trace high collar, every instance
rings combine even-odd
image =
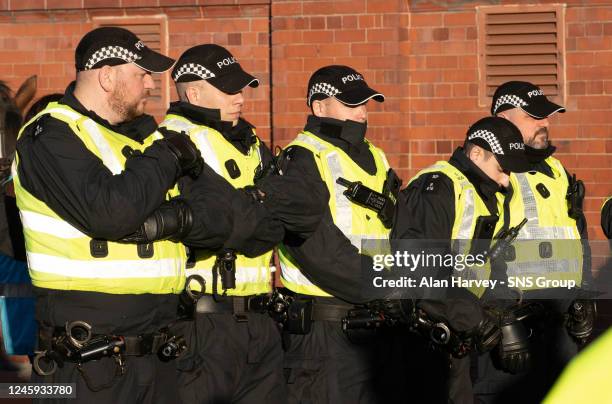
[[[525,146],[525,153],[529,162],[530,172],[538,172],[546,175],[554,179],[554,174],[552,169],[545,160],[549,157],[555,152],[556,149],[551,143],[547,148],[543,149],[535,149],[526,145]]]
[[[76,83],[72,82],[68,86],[63,97],[59,102],[70,107],[76,111],[90,118],[100,125],[141,143],[156,130],[157,124],[152,116],[144,114],[130,121],[114,125],[98,115],[93,111],[86,109],[80,101],[74,96],[74,90]]]
[[[544,149],[536,149],[529,146],[525,144],[525,153],[530,163],[534,164],[542,162],[549,157],[556,151],[556,147],[549,143],[548,147]]]
[[[469,181],[473,184],[480,196],[487,201],[496,200],[495,194],[498,192],[505,192],[505,188],[502,187],[485,174],[482,170],[469,159],[465,154],[463,147],[458,147],[450,158],[449,163],[463,173]]]
[[[365,136],[368,125],[349,120],[343,121],[331,118],[322,118],[310,115],[304,130],[310,132],[323,139],[331,143],[340,147],[347,152],[352,151],[362,152],[369,149],[368,145],[365,141]]]
[[[206,108],[194,105],[187,102],[179,101],[170,104],[168,111],[169,114],[176,114],[184,117],[196,124],[212,128],[221,133],[227,140],[244,143],[248,147],[256,141],[253,131],[254,126],[244,119],[240,118],[237,124],[234,127],[232,122],[226,121],[222,121],[220,117],[220,110]]]

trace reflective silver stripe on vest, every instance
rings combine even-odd
[[[91,119],[87,118],[83,123],[86,129],[86,133],[92,140],[98,149],[101,155],[103,163],[114,175],[119,174],[123,171],[123,167],[114,153],[113,153],[110,145],[104,137],[99,129],[97,124]]]
[[[208,138],[208,129],[204,127],[192,134],[196,141],[197,145],[200,150],[205,161],[215,172],[221,176],[223,175],[220,163],[218,157],[213,148]]]
[[[518,181],[521,194],[524,206],[524,214],[528,221],[521,230],[517,239],[574,239],[572,227],[564,226],[559,226],[543,227],[539,225],[538,213],[536,200],[528,181],[527,174],[522,173],[515,174]]]
[[[474,189],[470,188],[467,188],[468,184],[467,182],[462,182],[461,185],[464,196],[464,208],[462,217],[458,232],[456,238],[465,240],[472,239],[473,236],[472,231],[472,224],[474,220],[475,201],[474,200]]]
[[[41,214],[36,212],[24,210],[20,210],[20,214],[23,226],[23,228],[29,230],[47,234],[64,239],[73,239],[87,237],[86,235],[65,221]]]
[[[206,163],[219,175],[223,176],[221,169],[221,167],[216,154],[208,138],[208,127],[201,126],[178,119],[171,118],[166,120],[159,126],[171,127],[175,127],[182,131],[184,131],[192,136]]]
[[[507,272],[509,276],[522,276],[530,274],[544,275],[558,273],[579,273],[580,269],[578,260],[573,260],[563,259],[559,260],[545,259],[541,259],[541,260],[516,263],[507,263],[508,267]]]
[[[346,235],[352,235],[352,214],[351,203],[348,198],[344,195],[345,188],[341,186],[336,182],[339,177],[344,177],[340,160],[337,152],[333,151],[327,155],[327,163],[331,173],[333,182],[333,188],[336,208],[335,223],[338,228]],[[356,245],[354,239],[350,242],[360,249],[361,245],[360,239]]]
[[[236,285],[268,282],[269,278],[269,268],[265,265],[260,267],[241,267],[236,269]],[[186,276],[197,274],[203,277],[206,282],[205,287],[207,292],[212,292],[213,281],[212,276],[212,270],[204,270],[193,268],[186,268]],[[221,280],[219,276],[218,281],[218,289],[221,290]]]
[[[175,277],[181,266],[181,260],[174,258],[158,259],[154,261],[140,259],[128,260],[79,260],[71,259],[39,253],[27,252],[28,265],[31,270],[40,273],[47,273],[59,275],[64,278],[68,277],[93,279],[97,278],[108,279],[135,278],[148,278]]]
[[[326,147],[322,144],[314,139],[310,136],[303,133],[301,133],[297,136],[296,141],[302,142],[308,144],[313,147],[318,151],[320,152],[326,149]]]
[[[171,129],[172,130],[176,131],[174,128],[178,128],[179,130],[178,131],[183,131],[187,133],[194,127],[196,126],[196,125],[186,122],[185,121],[173,118],[170,118],[165,120],[159,125],[162,127],[167,127]]]
[[[291,267],[291,266],[284,264],[281,259],[282,278],[289,283],[291,283],[305,287],[317,287],[312,282],[303,275],[299,269]]]

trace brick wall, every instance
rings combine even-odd
[[[390,162],[406,180],[418,170],[436,160],[445,158],[461,142],[468,125],[487,113],[488,107],[478,104],[478,79],[476,7],[480,5],[528,3],[524,1],[492,1],[473,2],[409,0],[121,0],[0,0],[0,79],[7,80],[15,89],[29,74],[39,74],[39,94],[62,90],[73,77],[73,49],[82,35],[92,27],[92,17],[159,15],[167,17],[171,56],[177,56],[191,45],[212,41],[229,47],[246,67],[261,79],[262,86],[248,91],[247,118],[257,125],[263,138],[285,146],[303,125],[308,111],[305,102],[306,83],[310,74],[317,68],[330,63],[350,64],[363,73],[370,84],[387,95],[385,104],[369,103],[369,137],[388,153]],[[586,208],[590,234],[602,239],[598,212],[604,196],[612,194],[612,119],[609,112],[612,106],[612,0],[600,0],[596,2],[575,0],[566,3],[566,113],[556,115],[552,120],[551,136],[559,148],[558,155],[569,170],[585,180],[587,185]],[[270,94],[269,79],[270,71],[274,85]],[[269,58],[269,40],[272,44],[272,64]],[[149,111],[160,117],[162,110]],[[270,110],[273,117],[270,133]]]
[[[269,76],[269,1],[207,1],[205,6],[198,6],[196,1],[125,0],[121,1],[93,0],[39,0],[31,1],[21,0],[8,2],[0,1],[0,25],[0,79],[7,81],[15,90],[24,79],[33,74],[38,74],[38,95],[63,91],[74,78],[74,49],[83,35],[95,26],[96,18],[116,17],[118,22],[123,18],[147,16],[166,19],[168,30],[169,55],[176,58],[186,49],[197,44],[214,42],[228,48],[240,61],[245,68],[260,79],[260,86],[255,89],[248,88],[245,92],[248,102],[245,107],[245,113],[249,120],[258,127],[258,134],[266,141],[270,141]],[[166,106],[148,105],[148,112],[156,116],[159,121],[163,117]],[[176,100],[176,92],[171,88],[169,92],[172,100]],[[47,4],[46,10],[36,9],[43,3]]]

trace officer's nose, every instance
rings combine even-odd
[[[508,174],[504,172],[502,172],[499,177],[498,180],[498,184],[506,188],[509,186],[510,178]]]
[[[548,128],[550,123],[549,119],[547,116],[546,118],[538,120],[538,126],[540,127],[544,127]]]
[[[360,122],[365,122],[367,119],[367,109],[365,104],[355,107],[355,121]]]
[[[244,103],[244,97],[242,93],[243,92],[240,92],[236,94],[235,93],[234,104],[243,105]]]
[[[144,87],[145,89],[154,90],[155,88],[155,83],[151,74],[146,74],[144,77]]]

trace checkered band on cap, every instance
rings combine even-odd
[[[502,105],[507,104],[513,105],[513,106],[518,108],[523,107],[528,105],[528,103],[526,102],[521,98],[515,95],[511,94],[507,94],[498,98],[495,104],[494,111],[494,113],[496,113],[498,108]]]
[[[204,80],[206,80],[215,77],[215,74],[202,65],[195,63],[186,63],[177,69],[173,77],[175,81],[183,75],[188,74],[192,74],[197,76]]]
[[[493,133],[487,130],[481,129],[477,130],[469,135],[468,140],[472,140],[475,138],[481,138],[486,141],[489,145],[493,154],[504,155],[503,149],[497,138]]]
[[[322,82],[320,83],[314,84],[311,88],[309,92],[308,99],[310,102],[311,97],[315,94],[321,93],[326,95],[329,97],[333,97],[341,92],[339,90],[333,86],[327,83]]]
[[[121,59],[127,62],[127,63],[131,63],[142,58],[140,56],[134,53],[127,49],[120,46],[107,46],[98,50],[90,57],[85,65],[85,70],[89,70],[99,62],[106,59],[115,58]]]

